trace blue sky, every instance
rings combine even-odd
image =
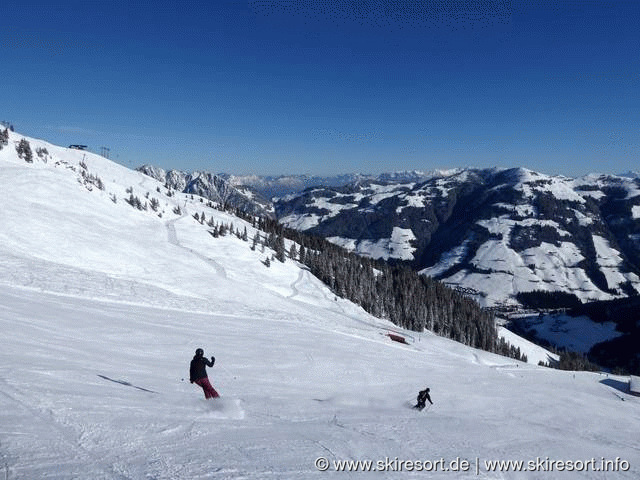
[[[130,167],[150,163],[167,168],[235,173],[278,174],[303,173],[327,175],[350,172],[374,173],[401,170],[465,167],[521,166],[552,174],[579,175],[590,172],[616,173],[640,168],[640,2],[635,1],[403,0],[286,0],[150,2],[32,2],[28,0],[5,6],[0,17],[0,120],[11,121],[19,132],[61,144],[82,143],[94,149],[110,146],[112,158]]]

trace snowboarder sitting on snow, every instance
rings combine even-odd
[[[430,389],[426,387],[426,389],[419,392],[417,399],[417,404],[413,407],[420,410],[424,409],[425,407],[427,399],[428,400],[432,406],[433,403],[430,397],[429,393]]]
[[[214,367],[215,359],[212,355],[210,360],[204,357],[204,352],[202,348],[198,348],[190,364],[190,382],[195,383],[203,389],[206,399],[219,397],[219,395],[210,383],[206,371],[206,367]]]

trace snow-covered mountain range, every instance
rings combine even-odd
[[[151,165],[144,165],[136,169],[164,184],[165,188],[182,193],[197,195],[227,206],[232,206],[250,214],[259,215],[271,215],[273,207],[269,199],[256,194],[254,190],[242,184],[233,184],[222,176],[206,172],[195,172],[189,173],[173,169],[168,171]]]
[[[178,192],[159,181],[94,154],[60,147],[9,131],[6,143],[0,138],[0,310],[0,475],[7,479],[278,479],[358,476],[364,478],[542,478],[638,478],[640,463],[636,433],[640,427],[640,399],[626,392],[628,378],[583,372],[564,372],[535,365],[550,353],[504,331],[529,357],[529,364],[488,353],[424,332],[406,332],[336,296],[294,260],[263,265],[273,252],[256,248],[235,235],[212,237],[206,222],[229,225],[252,236],[257,232],[249,222],[211,207],[207,199]],[[188,364],[197,346],[217,358],[209,378],[223,397],[207,403],[198,387],[188,383]],[[434,405],[420,414],[409,407],[423,387],[429,386]],[[337,472],[341,461],[373,461],[352,466],[369,473]],[[393,342],[388,333],[404,336],[406,343]]]
[[[367,256],[410,262],[417,269],[473,294],[482,303],[489,306],[518,303],[518,293],[535,291],[565,292],[584,302],[638,294],[640,287],[640,179],[630,176],[592,175],[577,179],[546,175],[521,168],[480,170],[468,169],[436,174],[423,181],[395,182],[366,181],[339,187],[317,187],[276,200],[275,207],[277,217],[285,226],[324,236],[335,243]]]
[[[273,200],[284,196],[298,193],[311,187],[321,186],[328,187],[337,187],[371,181],[384,182],[412,182],[423,181],[443,172],[426,173],[418,171],[408,171],[388,173],[377,175],[355,173],[331,176],[303,175],[260,176],[256,175],[234,175],[223,173],[214,174],[209,172],[186,172],[173,169],[167,171],[161,168],[147,164],[136,169],[162,182],[167,186],[180,192],[200,195],[222,203],[229,203],[247,212],[273,215]]]
[[[413,182],[422,181],[444,172],[424,172],[423,171],[403,171],[379,174],[379,175],[356,173],[331,176],[301,175],[264,176],[248,175],[242,176],[238,175],[220,174],[221,177],[227,180],[234,186],[249,188],[260,194],[263,198],[272,199],[300,192],[308,188],[317,186],[334,187],[341,187],[345,185],[369,181],[386,182]]]

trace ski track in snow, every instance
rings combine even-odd
[[[292,292],[287,298],[291,299],[299,295],[299,290],[298,292],[297,285],[299,284],[303,281],[305,273],[305,269],[300,269],[300,271],[296,280],[291,284],[291,288]]]
[[[82,445],[82,435],[77,435],[70,426],[65,425],[57,420],[52,410],[44,411],[32,407],[25,401],[19,399],[23,394],[10,386],[4,379],[0,378],[2,385],[1,395],[16,407],[26,413],[30,426],[37,431],[38,436],[45,434],[44,440],[48,449],[60,452],[60,455],[64,455],[66,466],[75,465],[75,469],[89,465],[98,470],[101,478],[109,478],[121,480],[132,480],[128,476],[116,471],[115,465],[104,462],[101,457],[92,453]],[[26,432],[27,436],[32,435]]]
[[[190,216],[184,213],[181,217],[167,221],[166,225],[169,243],[185,250],[212,266],[215,270],[217,274],[225,278],[227,277],[224,267],[214,260],[190,248],[183,246],[180,242],[177,235],[175,223]]]

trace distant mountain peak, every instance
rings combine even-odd
[[[235,185],[221,176],[202,171],[194,171],[190,173],[177,170],[166,171],[161,168],[150,165],[142,165],[137,170],[163,183],[169,188],[184,193],[195,194],[227,206],[232,206],[250,214],[272,217],[272,210],[270,202],[262,199],[252,191],[247,189],[240,183]]]

